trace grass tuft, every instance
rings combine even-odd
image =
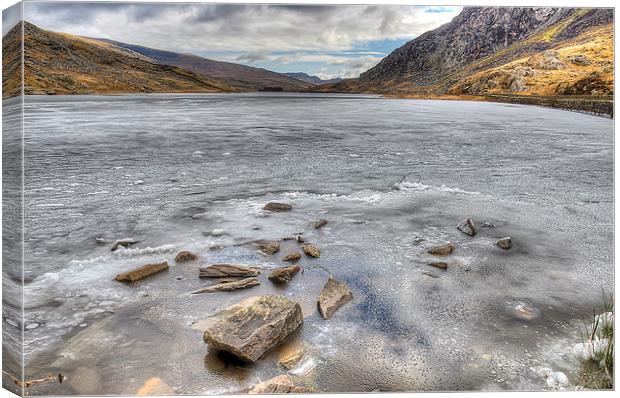
[[[583,361],[580,370],[578,384],[586,389],[613,389],[614,346],[613,333],[613,315],[611,321],[607,314],[613,314],[614,303],[612,294],[607,295],[603,291],[603,305],[604,313],[597,315],[595,309],[593,318],[585,322],[584,335],[584,345],[589,351],[589,358]]]

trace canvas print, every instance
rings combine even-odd
[[[614,8],[429,6],[425,5],[352,5],[25,1],[2,10],[2,55],[2,387],[16,395],[206,395],[237,394],[460,391],[559,391],[614,389],[614,173]]]

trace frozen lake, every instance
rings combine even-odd
[[[308,345],[309,358],[294,371],[322,392],[373,391],[553,389],[539,373],[540,366],[573,375],[578,366],[569,352],[580,339],[582,319],[601,303],[601,289],[613,292],[613,120],[605,118],[537,107],[493,103],[389,99],[371,96],[287,94],[215,94],[211,95],[162,95],[26,97],[25,106],[25,335],[26,378],[38,378],[51,371],[66,374],[68,382],[41,387],[31,393],[84,394],[133,394],[150,377],[161,377],[178,395],[234,392],[280,373],[277,351],[253,366],[225,363],[207,347],[191,323],[248,296],[272,293],[285,295],[301,303],[305,317],[301,331],[290,340]],[[285,265],[278,259],[295,248],[295,242],[283,242],[279,253],[268,257],[241,243],[257,239],[277,239],[299,232],[321,249],[321,259],[301,259],[304,270],[284,290],[271,284],[263,271],[260,286],[234,292],[185,296],[208,282],[198,279],[197,266],[220,261],[274,268]],[[324,267],[349,286],[355,298],[325,322],[314,306],[327,277]],[[172,269],[132,286],[113,281],[114,275],[144,264],[167,259]],[[450,240],[457,246],[446,271],[428,266],[427,248]],[[482,228],[473,239],[458,231],[455,224],[470,216]],[[266,215],[260,208],[269,201],[291,203],[293,211]],[[200,254],[200,262],[175,264],[174,257],[183,248]],[[130,237],[141,242],[128,249],[110,252],[114,240]],[[505,252],[493,244],[496,239],[511,235],[514,248]],[[315,231],[310,224],[321,217],[330,220],[327,226]],[[523,320],[516,308],[530,308],[533,319]],[[5,329],[15,323],[5,310]]]

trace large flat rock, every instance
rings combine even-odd
[[[254,277],[260,275],[260,270],[255,268],[251,268],[246,266],[231,264],[214,264],[212,265],[206,266],[199,268],[199,277],[204,278],[238,277]]]
[[[165,261],[161,263],[149,264],[125,273],[118,274],[115,278],[117,281],[126,282],[133,282],[137,281],[146,277],[166,270],[169,268],[168,263]]]
[[[231,281],[227,281],[221,282],[211,286],[197,290],[192,292],[192,294],[206,293],[210,293],[226,291],[230,291],[249,288],[260,284],[259,280],[255,277],[251,277],[240,280]]]
[[[255,362],[278,345],[288,336],[303,324],[303,315],[300,305],[282,296],[266,295],[250,297],[211,316],[203,324],[205,329],[204,340],[211,348],[228,352],[246,361]]]
[[[318,300],[318,307],[319,311],[325,320],[332,318],[333,314],[342,306],[353,299],[352,293],[351,292],[344,283],[337,280],[332,277],[330,277],[323,289]]]

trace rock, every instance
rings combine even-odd
[[[154,377],[147,380],[139,389],[135,395],[141,396],[150,395],[173,395],[174,392],[169,385],[164,382],[159,378]]]
[[[448,243],[446,244],[435,246],[430,248],[427,252],[432,255],[448,255],[452,253],[455,248],[453,244],[452,243]]]
[[[106,244],[107,242],[105,238],[101,237],[98,237],[95,239],[97,244]]]
[[[294,240],[298,243],[304,243],[304,241],[303,237],[299,234],[298,234],[294,236],[287,236],[281,239],[284,241]]]
[[[583,66],[592,64],[591,63],[591,62],[588,58],[583,55],[579,54],[575,55],[571,55],[567,57],[568,61],[574,64]]]
[[[473,220],[469,218],[468,218],[464,220],[463,220],[457,225],[457,229],[466,234],[471,236],[475,236],[477,232],[477,230]]]
[[[289,204],[273,202],[269,202],[262,208],[265,210],[275,212],[279,212],[288,211],[292,209],[292,206]]]
[[[258,243],[258,247],[260,251],[267,255],[271,255],[274,254],[279,251],[279,242],[277,241],[262,241]]]
[[[302,249],[305,254],[311,257],[317,258],[320,257],[320,252],[319,248],[309,243],[304,243],[306,244],[302,244]]]
[[[313,227],[316,229],[318,229],[326,225],[329,222],[325,219],[321,219],[317,221],[313,224]]]
[[[311,388],[303,386],[296,385],[292,377],[286,374],[283,374],[258,384],[251,388],[248,392],[250,394],[286,394],[291,393],[295,394],[304,393],[310,393],[314,391]]]
[[[180,251],[175,258],[176,263],[177,262],[182,262],[193,261],[198,259],[198,256],[191,252],[187,251]]]
[[[287,371],[291,369],[305,356],[306,351],[306,347],[302,344],[296,343],[298,344],[290,344],[284,347],[281,351],[278,356],[280,365],[284,367]]]
[[[254,362],[277,346],[302,325],[303,321],[303,315],[300,305],[282,296],[266,295],[250,297],[219,312],[208,318],[205,324],[204,340],[211,348],[228,352],[246,361]]]
[[[284,284],[289,282],[302,268],[298,265],[293,265],[291,266],[285,267],[274,270],[269,276],[268,279],[275,283],[280,284]]]
[[[507,250],[511,249],[512,245],[512,242],[510,237],[504,237],[506,238],[502,238],[496,241],[496,245],[505,250]]]
[[[124,273],[119,274],[114,278],[118,281],[125,282],[134,282],[138,280],[142,279],[148,276],[167,270],[169,267],[167,261],[161,263],[149,264],[131,271]]]
[[[215,237],[219,237],[224,235],[225,233],[226,232],[222,229],[215,229],[211,231],[210,235]]]
[[[213,264],[199,269],[199,277],[204,278],[236,277],[254,277],[260,275],[260,269],[252,268],[240,265],[228,264]]]
[[[433,278],[438,278],[438,276],[432,273],[425,271],[421,273],[423,274]]]
[[[208,287],[204,288],[191,292],[191,294],[209,293],[225,291],[229,291],[243,289],[248,288],[259,285],[260,283],[256,277],[251,277],[240,280],[232,281],[220,282]]]
[[[131,238],[124,238],[126,239],[121,239],[116,241],[113,245],[111,249],[111,251],[115,251],[116,250],[120,247],[127,247],[137,243],[139,242]]]
[[[298,252],[293,252],[288,254],[281,259],[283,261],[296,261],[300,259],[301,259],[301,254]]]
[[[515,318],[526,321],[530,321],[540,316],[540,310],[519,301],[511,310],[512,314]]]
[[[352,293],[343,282],[338,281],[330,276],[320,295],[317,303],[319,311],[324,319],[330,319],[338,309],[349,301],[353,299]]]
[[[429,265],[437,268],[446,270],[448,268],[448,264],[445,262],[433,262],[428,264]]]

